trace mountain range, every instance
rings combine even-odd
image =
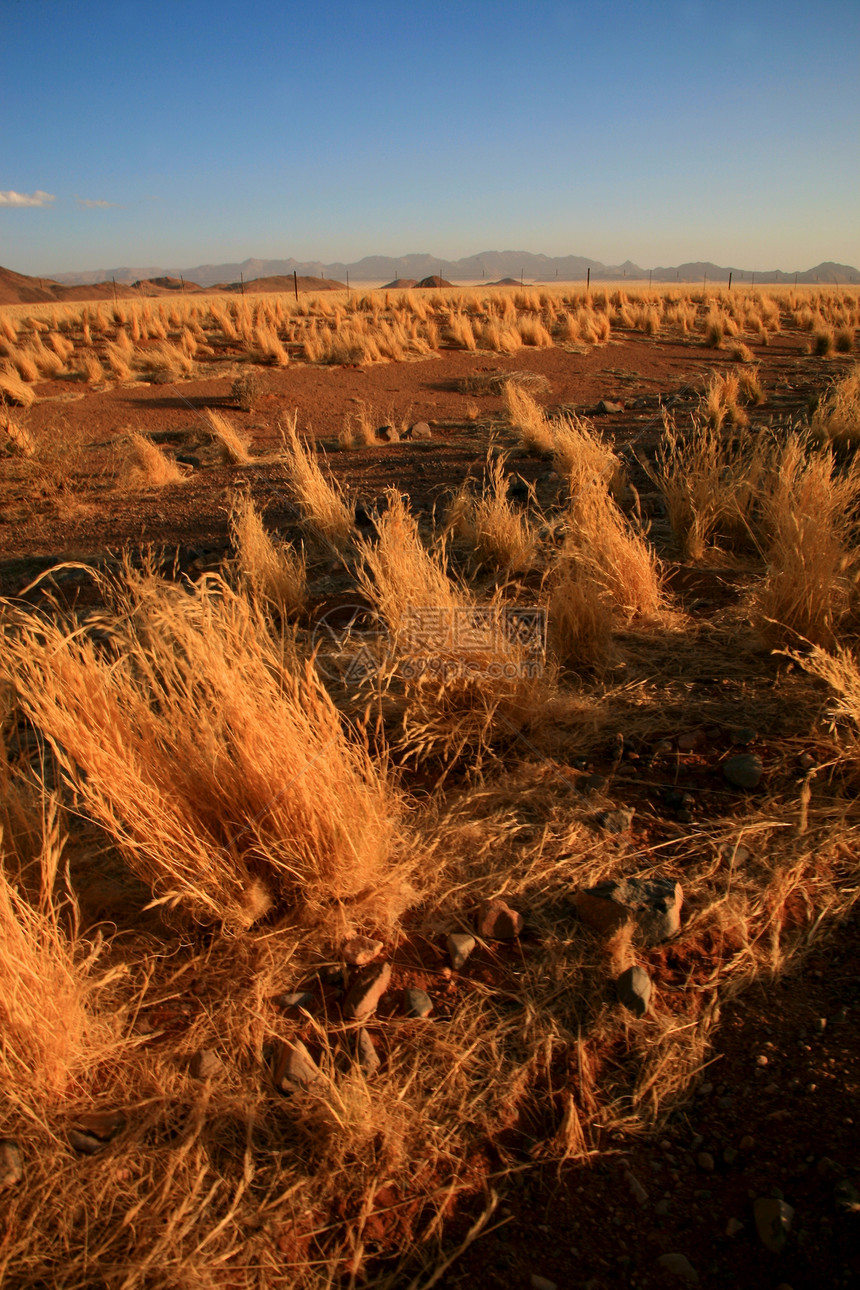
[[[451,281],[491,281],[505,277],[540,282],[585,280],[589,269],[593,278],[601,280],[650,280],[661,283],[710,281],[714,283],[727,282],[731,272],[735,282],[759,283],[850,284],[860,284],[860,271],[855,267],[826,261],[807,270],[767,270],[720,266],[710,262],[689,262],[670,267],[644,268],[628,260],[615,266],[580,256],[553,257],[524,251],[487,251],[455,260],[446,260],[427,253],[414,253],[399,257],[373,255],[349,263],[250,258],[241,262],[199,265],[185,268],[154,266],[120,267],[77,272],[44,274],[45,278],[67,286],[110,282],[125,283],[171,277],[196,283],[205,288],[242,279],[247,283],[262,277],[293,275],[349,280],[353,283],[412,278],[419,280],[435,274]]]

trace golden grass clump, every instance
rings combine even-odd
[[[795,644],[798,639],[827,648],[832,647],[849,617],[853,618],[857,608],[858,540],[857,510],[860,503],[860,461],[853,457],[840,471],[830,448],[814,447],[807,436],[791,434],[776,458],[762,495],[764,546],[767,571],[753,598],[761,629],[768,639]]]
[[[126,487],[139,489],[160,488],[173,484],[184,482],[190,472],[190,468],[177,462],[165,452],[145,434],[133,431],[128,439],[128,458],[125,469],[122,474],[122,482]]]
[[[596,668],[610,660],[613,617],[611,601],[582,563],[574,559],[562,559],[556,566],[550,578],[547,611],[548,645],[562,666],[571,671]]]
[[[283,463],[289,489],[307,524],[312,531],[338,550],[343,550],[349,546],[354,535],[354,511],[335,482],[324,474],[315,455],[299,437],[296,429],[297,414],[282,429]]]
[[[617,503],[624,500],[627,490],[627,478],[624,466],[612,448],[607,444],[589,421],[574,414],[566,414],[548,424],[553,440],[553,455],[556,471],[566,481],[570,496],[575,499],[582,489],[591,487],[596,481],[600,488],[607,488]]]
[[[836,450],[852,449],[860,440],[860,366],[855,366],[849,373],[834,385],[813,414],[811,424],[812,434],[822,441],[831,443]]]
[[[198,923],[245,929],[274,909],[298,927],[314,926],[326,942],[335,943],[358,925],[388,927],[410,900],[409,862],[396,858],[399,803],[384,770],[374,764],[360,739],[351,737],[311,665],[302,663],[271,635],[260,612],[219,580],[207,579],[190,593],[149,575],[126,572],[124,584],[101,589],[118,604],[112,650],[106,652],[63,621],[14,614],[4,642],[2,675],[14,688],[20,707],[53,748],[84,810],[106,833],[131,868],[150,888],[154,902]]]
[[[0,371],[0,401],[8,402],[26,408],[32,406],[36,399],[35,393],[30,386],[23,381],[13,366],[7,363]]]
[[[245,465],[251,460],[249,451],[250,439],[238,430],[230,418],[225,414],[215,409],[207,408],[205,412],[205,423],[212,440],[218,446],[223,462],[234,465]]]
[[[549,456],[553,454],[555,444],[553,432],[543,409],[529,392],[518,382],[508,381],[503,386],[503,400],[509,421],[513,429],[517,432],[528,451],[540,456]]]
[[[35,440],[26,426],[13,419],[6,408],[0,403],[0,457],[20,457],[27,458],[33,456],[35,452]]]
[[[234,500],[230,516],[230,533],[236,553],[237,568],[250,596],[259,603],[270,608],[282,619],[293,617],[304,608],[308,595],[306,562],[303,552],[298,554],[290,544],[275,541],[265,528],[261,516],[249,494],[241,493]]]
[[[720,430],[724,425],[735,426],[745,426],[748,422],[748,417],[741,406],[739,377],[734,371],[723,374],[716,374],[712,377],[700,402],[700,414],[713,429]]]
[[[509,479],[506,473],[507,457],[502,454],[488,460],[485,482],[480,497],[468,499],[467,507],[460,516],[461,529],[465,527],[479,560],[514,574],[527,572],[534,564],[538,554],[539,542],[537,533],[527,514],[515,508],[509,497]]]
[[[601,478],[595,478],[572,497],[566,518],[567,534],[560,555],[560,562],[569,561],[578,567],[578,575],[588,578],[601,596],[607,599],[623,622],[659,617],[665,604],[660,563],[654,550],[644,533],[626,518],[611,495],[608,482]]]

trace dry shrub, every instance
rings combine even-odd
[[[289,355],[274,329],[261,321],[256,327],[255,334],[256,347],[263,358],[280,367],[287,366],[289,362]]]
[[[121,381],[131,380],[132,375],[132,369],[128,359],[128,355],[119,347],[110,341],[105,344],[105,357],[112,372],[117,379]]]
[[[0,403],[0,458],[7,456],[28,458],[34,455],[36,446],[33,438],[27,427],[12,419],[4,406]]]
[[[146,435],[139,432],[132,432],[128,441],[128,457],[125,469],[122,473],[122,483],[128,488],[159,488],[169,485],[183,482],[188,476],[189,468],[178,463],[164,451]]]
[[[205,412],[205,423],[213,442],[217,444],[223,461],[228,464],[237,465],[247,464],[251,459],[249,452],[250,438],[240,432],[225,414],[215,409],[207,408]]]
[[[700,414],[713,429],[720,430],[724,425],[742,426],[747,424],[748,419],[740,404],[740,388],[738,375],[733,372],[722,374],[716,374],[712,377],[700,402]]]
[[[831,449],[814,447],[806,437],[796,434],[790,436],[776,459],[762,498],[766,574],[754,597],[761,629],[768,640],[796,642],[797,638],[828,648],[833,645],[847,618],[856,610],[858,551],[857,507],[860,502],[860,463],[853,457],[843,470],[838,469]]]
[[[249,494],[240,494],[234,501],[230,516],[230,533],[236,553],[237,568],[250,596],[273,610],[281,620],[293,616],[304,608],[307,598],[307,573],[304,553],[297,554],[290,544],[277,542],[267,533],[260,514]]]
[[[573,671],[598,667],[611,657],[612,608],[608,599],[583,565],[576,560],[564,559],[558,563],[549,581],[548,613],[548,644],[561,665]]]
[[[655,552],[643,532],[626,518],[611,495],[606,480],[595,478],[572,498],[566,519],[567,535],[560,556],[561,563],[568,561],[577,566],[579,574],[591,582],[599,595],[610,603],[622,621],[656,618],[664,608],[660,565]]]
[[[29,385],[24,382],[11,365],[7,364],[0,372],[0,401],[7,402],[26,408],[31,406],[36,401],[36,395]]]
[[[189,591],[128,570],[123,583],[100,588],[117,605],[111,651],[104,651],[62,619],[13,614],[4,642],[3,675],[14,686],[21,709],[51,744],[84,810],[104,830],[130,866],[151,889],[154,901],[200,923],[245,929],[274,908],[297,926],[311,926],[334,943],[358,924],[386,927],[410,902],[409,863],[395,859],[398,802],[384,769],[377,769],[360,739],[352,739],[313,669],[270,635],[262,613],[216,578]]]
[[[353,536],[354,511],[335,482],[324,474],[314,453],[300,440],[296,430],[297,418],[296,413],[282,430],[283,460],[289,489],[307,524],[312,531],[338,550],[343,550],[349,546]]]
[[[183,348],[165,340],[149,348],[133,351],[133,360],[136,367],[143,371],[151,372],[172,379],[191,375],[194,369],[194,360]]]
[[[837,328],[835,332],[835,348],[838,353],[851,353],[854,347],[854,331],[852,327],[845,325]]]
[[[811,424],[812,433],[820,440],[831,443],[836,450],[852,449],[860,439],[860,366],[855,366],[853,370],[834,385],[814,413]]]
[[[528,451],[541,456],[550,456],[554,449],[554,436],[550,425],[543,410],[529,392],[518,383],[504,383],[503,396],[506,411],[512,428],[517,431]]]
[[[741,342],[733,346],[730,351],[730,356],[732,361],[746,364],[754,362],[754,354],[745,343]]]
[[[508,387],[513,386],[534,396],[550,394],[551,388],[549,380],[543,374],[525,371],[512,371],[510,372],[476,372],[458,380],[457,388],[461,393],[480,395],[502,395]]]
[[[231,396],[241,410],[251,412],[258,402],[264,391],[264,383],[260,373],[250,366],[234,379],[231,386]]]
[[[539,317],[524,316],[518,319],[516,325],[516,329],[523,343],[528,346],[543,347],[551,347],[553,343],[552,336]]]
[[[96,385],[102,383],[105,379],[104,369],[95,351],[91,349],[85,349],[78,355],[79,370],[89,385]]]
[[[626,472],[622,463],[611,447],[607,444],[589,421],[574,414],[566,414],[548,424],[553,438],[553,454],[556,471],[567,483],[570,496],[575,498],[583,488],[590,488],[596,481],[601,488],[607,488],[615,500],[620,503],[628,492]]]
[[[810,348],[810,352],[818,356],[829,356],[835,351],[836,345],[835,333],[832,327],[826,325],[814,328]]]
[[[524,573],[534,566],[539,544],[536,530],[527,515],[513,506],[508,496],[509,479],[506,473],[507,457],[503,454],[488,460],[485,482],[481,496],[471,500],[470,514],[462,516],[468,527],[479,560],[514,573]]]
[[[726,437],[707,422],[694,421],[688,434],[682,436],[673,421],[665,418],[664,434],[654,468],[645,467],[663,493],[672,530],[685,559],[698,560],[721,538],[737,543],[747,541],[753,536],[753,523],[759,489],[768,469],[770,446],[765,437],[744,431],[734,437]]]

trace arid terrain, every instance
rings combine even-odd
[[[844,287],[636,290],[579,285],[178,295],[0,304],[0,858],[2,1079],[0,1280],[10,1287],[510,1287],[849,1287],[860,1275],[858,840],[860,836],[860,463],[860,289]]]

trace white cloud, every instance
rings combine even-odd
[[[118,204],[106,200],[96,199],[87,199],[76,197],[77,205],[84,208],[108,208],[117,206]]]
[[[13,190],[0,191],[0,207],[39,207],[46,206],[55,201],[55,196],[46,192],[39,190],[31,194],[19,193]]]

